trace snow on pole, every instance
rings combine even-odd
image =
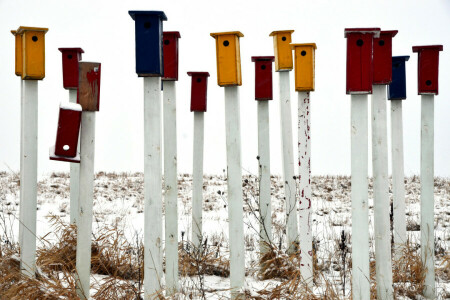
[[[290,94],[290,72],[293,68],[293,64],[292,51],[290,47],[292,33],[295,30],[285,30],[281,31],[273,31],[269,36],[273,36],[275,57],[275,71],[279,73],[280,112],[282,149],[282,157],[284,188],[286,203],[286,216],[287,238],[287,249],[290,254],[295,253],[298,249],[298,227],[297,214],[296,191],[296,185],[294,167],[293,139]]]
[[[351,95],[351,182],[352,220],[352,294],[354,300],[364,300],[370,298],[369,244],[368,190],[368,94],[372,93],[373,59],[372,53],[373,49],[373,37],[379,37],[380,28],[349,28],[344,30],[344,35],[347,40],[347,54],[346,93]]]
[[[242,183],[241,148],[240,117],[239,91],[238,86],[242,85],[241,69],[240,64],[240,55],[239,38],[244,36],[241,32],[231,32],[211,33],[211,36],[215,38],[216,44],[217,71],[218,85],[225,87],[225,107],[227,162],[228,209],[229,217],[230,272],[231,295],[232,299],[239,299],[242,297],[241,290],[244,284],[245,276],[245,257],[243,225],[243,206]]]
[[[310,128],[311,124],[310,101],[310,92],[315,90],[315,49],[317,48],[315,43],[307,44],[290,44],[295,53],[295,89],[298,93],[298,154],[299,176],[299,223],[301,264],[300,269],[301,275],[308,284],[309,288],[313,288],[313,256],[311,218],[312,213],[311,170],[311,137]]]
[[[435,280],[435,276],[434,237],[434,95],[438,95],[439,54],[443,49],[443,45],[434,45],[432,46],[413,46],[413,52],[418,52],[418,92],[421,96],[421,169],[420,175],[421,189],[421,257],[422,263],[426,271],[425,278],[423,295],[428,299],[436,299]]]
[[[259,187],[260,237],[260,241],[259,246],[261,255],[263,255],[269,250],[268,247],[272,242],[272,220],[271,197],[270,162],[270,141],[269,118],[269,100],[273,100],[273,86],[272,63],[275,59],[274,56],[253,56],[251,61],[255,62],[255,100],[257,100],[258,130],[258,151]]]
[[[20,268],[22,273],[31,277],[35,277],[36,265],[36,232],[37,190],[37,157],[38,127],[38,80],[42,80],[45,76],[45,35],[48,30],[47,28],[29,27],[20,26],[17,30],[10,31],[15,37],[15,74],[21,77],[21,127],[20,192],[19,233],[20,259]]]

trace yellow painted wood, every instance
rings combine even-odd
[[[292,51],[290,47],[291,40],[291,36],[294,30],[282,30],[280,31],[274,31],[268,36],[273,36],[274,43],[275,65],[275,71],[288,71],[293,69],[293,62]]]
[[[23,65],[22,66],[23,61],[22,52],[22,37],[19,33],[18,35],[16,30],[11,30],[11,32],[15,37],[15,73],[17,76],[21,76],[22,75],[22,71]]]
[[[241,32],[237,31],[230,32],[212,33],[210,35],[216,39],[216,50],[217,72],[217,81],[219,86],[241,86],[242,84],[239,38],[244,36]]]
[[[291,48],[295,53],[295,91],[314,91],[315,87],[315,50],[317,48],[315,43],[305,43],[303,44],[291,44]]]

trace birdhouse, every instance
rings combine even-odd
[[[135,22],[136,69],[136,71],[139,77],[159,77],[163,76],[163,46],[162,42],[163,36],[163,23],[161,22],[168,20],[163,11],[129,11],[130,15]]]
[[[392,31],[380,31],[380,38],[374,38],[373,43],[373,84],[377,85],[388,84],[392,81],[392,38],[398,33],[397,29]]]
[[[315,50],[317,48],[315,43],[307,43],[305,44],[291,44],[292,49],[295,53],[295,91],[314,91],[315,87]]]
[[[93,62],[79,62],[79,81],[78,86],[77,101],[81,106],[83,111],[99,111],[100,91],[101,67],[101,63]]]
[[[237,31],[230,32],[212,33],[210,35],[215,38],[216,44],[217,75],[218,85],[221,86],[241,86],[242,84],[241,70],[239,38],[244,36],[241,32]]]
[[[78,65],[80,60],[81,62],[82,54],[84,51],[80,48],[58,48],[59,51],[62,52],[63,79],[63,85],[65,89],[78,89]]]
[[[372,94],[373,74],[373,39],[380,36],[380,28],[347,28],[345,31],[345,36],[347,39],[347,63],[346,67],[347,71],[346,92],[348,94]]]
[[[397,56],[392,58],[392,80],[388,87],[388,100],[401,100],[406,99],[406,61],[408,61],[410,57],[408,56]]]
[[[162,80],[169,81],[178,81],[178,61],[179,55],[178,48],[179,50],[178,43],[178,39],[181,37],[179,32],[175,31],[171,32],[163,32],[163,60],[164,70]]]
[[[188,72],[187,74],[192,77],[191,84],[191,111],[206,112],[207,108],[207,81],[210,74],[207,72]]]
[[[50,160],[58,160],[75,162],[79,162],[78,151],[78,144],[81,120],[82,107],[78,104],[72,103],[61,103],[59,113],[58,125],[55,146],[50,149]]]
[[[22,77],[25,80],[42,80],[45,76],[45,34],[48,30],[47,28],[31,27],[25,27],[21,26],[16,30],[11,31],[15,38],[15,74]]]
[[[439,62],[439,51],[443,51],[443,45],[433,45],[431,46],[413,46],[413,52],[418,52],[418,94],[433,94],[438,95],[438,84]]]
[[[251,58],[252,62],[255,62],[255,100],[273,100],[273,87],[272,82],[273,84],[272,73],[272,62],[274,62],[275,58],[274,56],[253,56]]]
[[[292,51],[290,46],[291,40],[291,36],[294,30],[283,30],[281,31],[274,31],[268,36],[273,36],[274,43],[275,63],[275,71],[289,71],[293,69],[293,62]]]

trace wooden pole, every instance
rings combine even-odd
[[[296,204],[296,183],[294,177],[294,164],[293,141],[291,109],[290,96],[290,82],[289,71],[278,71],[279,77],[280,99],[280,114],[281,126],[282,148],[282,159],[283,169],[284,187],[286,202],[287,244],[288,252],[293,253],[296,251],[298,240],[297,205]]]
[[[202,215],[203,193],[203,162],[204,140],[204,112],[200,111],[194,111],[194,133],[193,156],[193,184],[192,207],[192,240],[193,244],[197,249],[201,249],[202,237]]]
[[[435,270],[434,265],[435,261],[434,254],[434,95],[430,94],[422,94],[421,97],[421,181],[421,257],[423,266],[426,269],[424,295],[428,299],[435,299]]]
[[[144,208],[144,299],[153,299],[162,287],[162,195],[161,193],[162,181],[161,138],[161,77],[144,77]]]
[[[165,275],[166,289],[170,295],[178,290],[178,217],[177,200],[178,192],[177,169],[177,143],[176,120],[176,81],[163,81],[163,100],[164,158],[165,202],[165,246],[166,264]]]
[[[352,213],[352,246],[354,250],[352,254],[352,294],[354,300],[365,300],[370,298],[370,281],[369,258],[369,228],[368,205],[368,96],[365,94],[351,94],[351,191]]]
[[[82,115],[80,137],[80,176],[79,183],[81,188],[79,191],[79,197],[77,223],[76,269],[77,273],[77,295],[82,299],[89,299],[91,260],[91,246],[92,224],[92,214],[94,190],[94,175],[95,139],[95,111],[83,111]]]
[[[390,209],[389,189],[388,166],[387,131],[386,94],[386,85],[373,85],[371,117],[372,123],[372,153],[373,175],[374,220],[374,228],[375,250],[376,270],[377,296],[381,299],[393,299],[393,288],[392,273],[391,250],[390,225],[389,213]]]
[[[78,213],[79,185],[80,163],[70,163],[70,224],[76,224],[76,218]],[[69,89],[69,102],[73,103],[77,103],[77,89]]]

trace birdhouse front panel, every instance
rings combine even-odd
[[[79,70],[78,65],[82,58],[82,54],[84,51],[80,48],[58,48],[59,51],[62,52],[62,58],[63,80],[63,85],[65,89],[77,89],[78,87]]]
[[[191,104],[190,109],[191,111],[206,112],[207,110],[207,81],[210,74],[207,72],[190,72],[186,73],[191,77]]]
[[[293,61],[292,50],[290,46],[291,42],[291,36],[294,30],[283,30],[281,31],[274,31],[269,35],[273,37],[274,44],[275,62],[275,71],[289,71],[293,69]]]
[[[255,62],[255,100],[273,100],[273,83],[272,66],[272,62],[274,62],[275,58],[274,56],[253,56],[251,61]]]
[[[163,32],[163,55],[164,75],[161,80],[170,81],[178,81],[178,69],[179,61],[178,63],[179,55],[179,50],[178,41],[180,37],[180,32]]]
[[[409,59],[409,56],[398,56],[396,57],[392,57],[392,80],[388,87],[388,100],[401,100],[406,99],[406,63]]]
[[[15,73],[17,76],[21,76],[22,75],[23,65],[22,46],[22,37],[19,33],[18,35],[16,30],[11,30],[11,32],[15,37]]]
[[[292,48],[295,53],[295,91],[314,91],[315,87],[315,55],[316,43],[309,43],[307,44],[292,44]]]
[[[439,64],[439,52],[444,50],[442,45],[434,45],[432,46],[417,46],[413,47],[413,52],[418,52],[418,94],[433,94],[438,95],[438,86]]]
[[[101,68],[101,64],[96,62],[79,62],[79,80],[77,97],[77,101],[82,107],[82,111],[99,111],[100,91]]]
[[[243,37],[243,34],[239,32],[225,32],[221,33],[211,33],[211,36],[215,38],[216,42],[216,50],[217,72],[217,78],[219,86],[238,86],[242,85],[240,53],[239,37]]]
[[[392,38],[396,35],[398,31],[380,31],[380,38],[374,38],[373,43],[373,66],[373,84],[389,84],[392,80]]]
[[[66,104],[61,104],[59,114],[57,133],[54,154],[58,156],[73,157],[77,156],[77,151],[79,134],[81,121],[81,106],[77,104],[71,103],[64,103]]]

